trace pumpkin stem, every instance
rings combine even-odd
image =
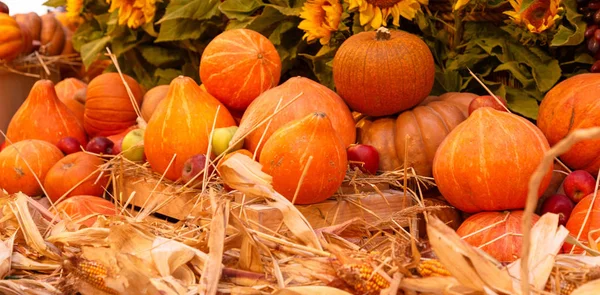
[[[391,38],[391,34],[389,30],[388,29],[384,27],[380,27],[376,32],[376,40],[381,41],[388,40]]]
[[[327,117],[325,116],[327,115],[323,112],[314,112],[314,116],[321,118]]]

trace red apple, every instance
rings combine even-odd
[[[182,172],[182,182],[187,183],[195,177],[193,184],[201,183],[203,179],[202,173],[205,167],[207,159],[206,155],[202,154],[196,154],[187,160],[184,165]],[[209,162],[208,169],[208,176],[212,173],[213,169],[212,164],[211,166]]]
[[[570,198],[565,195],[561,194],[554,194],[546,199],[543,203],[541,209],[541,214],[549,213],[554,213],[559,215],[559,224],[564,226],[568,220],[574,207],[574,203],[572,202]]]
[[[377,150],[373,146],[362,144],[351,145],[347,150],[347,155],[350,167],[352,169],[358,168],[365,173],[372,174],[376,174],[378,170],[379,166],[379,155]]]
[[[502,98],[498,96],[496,96],[498,99],[502,101],[502,105],[498,103],[498,102],[493,96],[489,95],[484,95],[486,96],[480,96],[472,100],[468,108],[468,111],[469,115],[474,111],[479,108],[486,107],[490,107],[497,110],[502,111],[507,111],[505,107],[508,107],[505,99]]]
[[[88,143],[86,147],[86,151],[88,151],[92,153],[101,154],[112,154],[112,150],[114,146],[114,143],[109,139],[105,137],[93,137]]]
[[[581,199],[589,194],[594,192],[596,185],[596,181],[592,175],[588,172],[584,170],[576,170],[567,175],[564,181],[563,186],[565,193],[573,202],[578,203]]]
[[[60,140],[59,141],[56,146],[66,155],[78,152],[82,151],[81,150],[80,146],[81,144],[80,143],[76,138],[72,137],[65,137]]]
[[[0,1],[0,13],[4,13],[9,14],[9,10],[8,6],[4,3]]]

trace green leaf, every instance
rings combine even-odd
[[[90,42],[81,46],[81,57],[84,65],[87,69],[91,63],[97,59],[99,53],[105,50],[106,46],[110,42],[111,38],[110,36],[106,36],[99,39]]]
[[[302,7],[293,8],[280,6],[274,5],[267,5],[267,7],[269,7],[273,8],[277,10],[282,14],[286,16],[299,16],[302,11]]]
[[[143,25],[142,24],[142,29],[149,35],[153,37],[158,37],[158,32],[156,32],[154,23],[149,22],[151,23],[147,23]]]
[[[536,98],[532,97],[523,90],[509,87],[506,87],[506,99],[510,109],[515,112],[525,117],[532,119],[537,119],[539,108]]]
[[[170,84],[171,81],[175,78],[183,74],[182,70],[170,68],[168,69],[163,69],[159,68],[154,72],[154,76],[158,78],[157,84],[161,85],[166,84]]]
[[[165,48],[157,46],[141,46],[138,48],[143,57],[146,61],[154,66],[159,67],[175,62],[179,61],[181,58],[181,52],[178,50],[172,50]]]
[[[104,35],[102,31],[99,27],[96,21],[88,21],[80,25],[74,34],[72,38],[72,42],[75,50],[81,53],[81,47],[85,44],[96,39],[102,38]]]
[[[220,0],[174,0],[167,6],[165,14],[157,23],[158,25],[170,20],[183,19],[202,20],[209,19],[218,13],[218,7],[220,3]]]
[[[263,1],[257,0],[226,0],[219,5],[219,10],[227,17],[232,20],[242,21],[250,18],[253,13],[264,5]]]
[[[263,9],[263,12],[251,21],[245,28],[257,31],[263,33],[274,30],[278,24],[280,22],[287,18],[287,17],[282,14],[279,10],[275,9],[270,6],[268,6]]]
[[[137,38],[137,34],[130,32],[128,32],[116,38],[113,37],[112,42],[111,40],[113,55],[114,53],[117,57],[137,46],[147,40],[147,38]]]
[[[519,62],[515,61],[510,61],[512,62],[507,62],[500,65],[494,69],[494,72],[509,71],[513,77],[523,84],[524,87],[535,86],[535,81],[528,70],[528,69],[523,66],[521,66]]]
[[[567,46],[578,45],[582,43],[585,38],[584,34],[587,26],[585,22],[582,18],[581,14],[577,13],[577,5],[575,1],[563,1],[565,8],[566,12],[562,22],[552,40],[550,45],[554,47],[563,46]]]
[[[323,46],[320,50],[316,55],[312,56],[308,54],[301,53],[300,56],[310,61],[311,67],[315,75],[319,80],[320,83],[330,88],[330,89],[334,89],[334,85],[332,71],[332,67],[331,63],[337,49],[332,47],[327,46]]]
[[[42,4],[45,6],[51,7],[55,7],[65,6],[67,1],[65,0],[49,0]]]
[[[169,20],[165,22],[161,25],[159,33],[157,38],[155,42],[177,41],[178,40],[195,39],[199,38],[202,34],[204,30],[205,26],[202,26],[202,21],[186,19],[179,19],[177,20]]]

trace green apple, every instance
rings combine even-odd
[[[144,150],[144,129],[134,129],[126,134],[122,141],[122,145],[121,146],[124,157],[132,161],[144,161],[145,157]]]
[[[232,126],[230,127],[218,128],[214,130],[212,141],[212,153],[218,156],[225,152],[229,147],[231,139],[238,129],[238,126]],[[242,148],[244,143],[243,139],[234,147],[227,152],[229,153]]]

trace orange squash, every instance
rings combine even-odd
[[[346,147],[355,142],[356,136],[355,123],[350,111],[344,102],[337,94],[326,87],[309,79],[301,77],[294,77],[284,83],[265,92],[254,101],[245,112],[240,122],[239,128],[232,140],[235,141],[248,132],[265,119],[273,114],[280,100],[279,108],[282,108],[297,96],[299,96],[295,101],[285,108],[280,110],[270,121],[269,129],[265,132],[267,122],[251,133],[245,138],[245,148],[260,155],[263,146],[273,133],[286,123],[303,118],[314,112],[324,112],[331,122],[336,133],[340,138]],[[258,145],[264,132],[265,135],[260,148]]]
[[[358,33],[344,41],[336,53],[333,62],[333,77],[337,91],[348,104],[352,110],[371,116],[382,116],[394,114],[413,107],[425,99],[433,88],[435,69],[433,57],[429,48],[418,36],[402,31],[390,31],[384,28],[378,30]]]
[[[144,120],[147,122],[149,121],[158,104],[165,98],[167,93],[169,89],[169,85],[160,85],[151,89],[144,95],[143,102],[141,109],[141,114]]]
[[[331,122],[324,113],[319,112],[308,115],[301,119],[290,122],[278,129],[266,142],[260,156],[260,162],[263,166],[263,171],[273,177],[273,185],[274,189],[291,201],[294,201],[294,196],[306,166],[311,156],[312,159],[297,194],[295,204],[312,204],[321,202],[332,196],[341,185],[345,176],[348,162],[346,152],[346,145],[340,140],[332,126]]]
[[[225,106],[209,94],[201,90],[192,78],[180,76],[171,82],[167,96],[159,103],[147,125],[144,138],[144,148],[147,159],[153,170],[161,174],[165,173],[166,178],[174,181],[180,178],[184,164],[189,158],[196,154],[205,154],[208,150],[208,141],[215,116],[217,116],[215,128],[234,126],[235,122]],[[168,170],[169,165],[175,154],[175,159]]]
[[[229,108],[240,111],[245,110],[252,101],[262,93],[278,84],[281,72],[281,59],[274,45],[264,36],[257,32],[246,29],[235,29],[225,31],[213,39],[203,51],[199,71],[202,82],[207,91]]]
[[[357,124],[359,143],[370,145],[376,148],[379,153],[379,166],[381,171],[392,171],[403,167],[405,163],[414,169],[417,174],[422,176],[431,177],[433,160],[438,147],[443,140],[454,128],[468,117],[468,105],[477,95],[470,93],[447,93],[437,97],[433,96],[429,97],[413,109],[403,112],[396,117],[387,117],[375,119],[369,117],[362,120]]]
[[[549,149],[547,140],[536,126],[519,116],[485,107],[476,110],[447,136],[438,148],[433,161],[433,175],[439,190],[447,201],[460,210],[470,213],[485,211],[520,209],[524,208],[527,196],[529,179]],[[552,176],[552,167],[547,172],[539,188],[538,197],[547,189]]]
[[[137,115],[135,111],[126,89],[118,73],[106,73],[98,76],[89,83],[86,93],[86,100],[84,114],[84,127],[86,131],[91,137],[100,136],[108,136],[120,133],[136,123]],[[131,90],[137,105],[141,105],[143,96],[141,86],[130,76],[124,75],[125,81]]]
[[[53,13],[47,13],[41,17],[42,24],[41,28],[40,39],[41,44],[43,47],[43,51],[46,55],[53,56],[61,54],[63,50],[65,43],[66,38],[65,33],[61,24],[56,18]]]
[[[117,215],[117,209],[113,203],[100,197],[87,195],[77,195],[55,204],[55,207],[51,208],[51,212],[55,214],[63,212],[69,216],[73,220],[78,221],[85,226],[90,227],[97,221],[97,215],[112,216]]]
[[[56,163],[47,173],[44,183],[44,187],[50,200],[57,202],[65,194],[70,191],[64,198],[68,198],[77,195],[86,195],[101,196],[106,188],[109,180],[109,176],[107,172],[100,177],[101,172],[99,167],[105,163],[101,158],[84,152],[78,152],[66,156]]]
[[[2,32],[0,35],[0,60],[10,61],[18,56],[23,50],[25,46],[21,30],[17,22],[7,14],[3,13],[0,13],[0,32]]]
[[[37,181],[36,176],[42,184],[50,168],[63,157],[63,153],[54,145],[45,141],[40,140],[30,139],[17,142],[3,149],[0,153],[0,189],[4,189],[9,193],[16,193],[20,191],[30,196],[37,196],[43,193],[40,185]]]
[[[462,237],[464,241],[475,247],[479,247],[500,262],[506,263],[510,263],[520,258],[522,246],[522,225],[523,211],[500,212],[483,212],[475,214],[466,219],[458,229],[457,234]],[[539,221],[539,216],[534,214],[532,220],[532,225]]]
[[[596,197],[592,206],[592,203],[594,193],[591,193],[576,204],[572,211],[568,221],[567,222],[566,227],[569,231],[571,236],[576,238],[583,227],[579,240],[584,245],[589,246],[589,242],[590,232],[596,231],[590,235],[593,240],[597,240],[600,236],[600,195]],[[566,242],[563,246],[563,251],[569,253],[574,246]],[[576,246],[573,252],[579,254],[584,253],[583,249]],[[587,215],[587,223],[583,224]],[[589,217],[588,214],[588,209],[589,211]]]
[[[58,97],[75,115],[78,119],[81,125],[83,126],[83,122],[84,112],[85,108],[83,104],[75,99],[75,95],[78,90],[87,88],[87,84],[82,81],[75,78],[68,78],[59,82],[55,86],[56,93]]]
[[[600,126],[600,100],[598,96],[600,89],[600,74],[594,73],[586,73],[571,77],[559,83],[546,94],[540,106],[537,123],[552,147],[574,130]],[[561,160],[573,170],[585,170],[593,175],[597,175],[600,165],[600,139],[584,140],[577,143],[568,151],[560,156]]]
[[[42,24],[42,20],[39,15],[33,12],[25,14],[15,14],[13,17],[19,24],[28,28],[28,31],[31,35],[31,39],[39,41],[40,40]]]
[[[57,96],[53,83],[49,80],[40,80],[35,83],[30,92],[28,97],[14,115],[9,124],[7,132],[7,137],[14,142],[29,139],[37,139],[44,140],[56,145],[60,139],[69,136],[76,138],[84,147],[88,141],[85,132],[77,118]]]

